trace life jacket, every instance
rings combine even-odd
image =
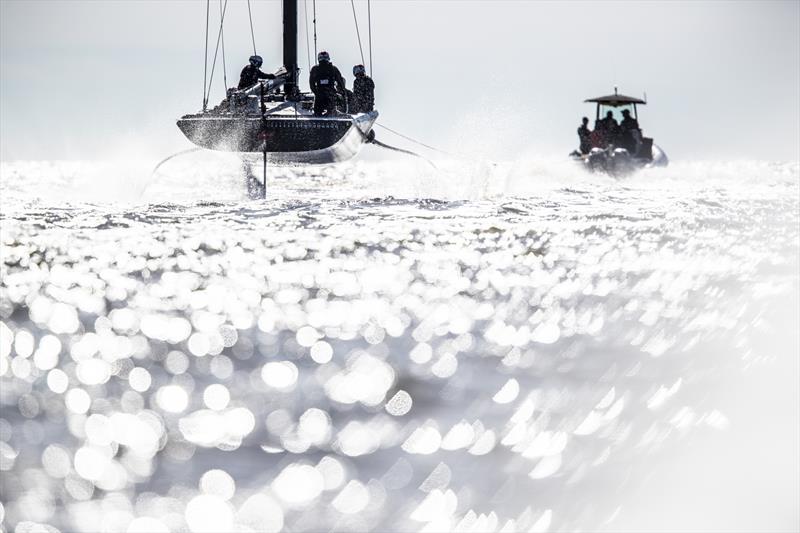
[[[310,75],[310,85],[313,92],[330,93],[340,92],[344,90],[343,78],[337,68],[328,62],[322,62],[312,68]]]

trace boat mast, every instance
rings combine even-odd
[[[287,71],[287,80],[284,86],[285,92],[288,100],[299,100],[300,95],[298,83],[297,48],[297,0],[283,0],[283,60],[284,66]]]

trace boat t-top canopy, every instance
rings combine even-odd
[[[629,96],[617,94],[612,95],[602,96],[584,100],[588,103],[596,103],[614,107],[631,104],[639,104],[643,105],[647,102],[641,99]]]
[[[646,100],[641,99],[634,97],[618,94],[617,88],[615,86],[613,95],[603,96],[587,99],[583,102],[590,103],[596,103],[596,119],[599,120],[601,116],[603,108],[612,108],[625,107],[632,108],[634,117],[638,120],[638,114],[637,105],[646,105]],[[619,112],[615,108],[615,115]]]

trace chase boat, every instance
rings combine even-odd
[[[591,145],[588,151],[575,150],[570,154],[570,158],[591,172],[602,172],[616,176],[629,174],[641,168],[664,167],[668,165],[668,156],[650,137],[643,137],[639,128],[624,131],[619,127],[604,127],[606,117],[610,114],[618,125],[623,120],[623,112],[627,110],[625,114],[633,117],[638,125],[638,106],[647,104],[646,100],[619,94],[616,87],[614,94],[587,99],[585,103],[596,103],[595,130],[590,134]]]

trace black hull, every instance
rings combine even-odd
[[[377,111],[352,117],[348,116],[334,117],[285,116],[267,118],[266,123],[258,116],[232,116],[187,115],[178,120],[177,125],[190,141],[200,147],[211,150],[261,154],[266,146],[270,161],[281,163],[303,163],[318,164],[342,161],[353,157],[364,142],[377,116]]]

